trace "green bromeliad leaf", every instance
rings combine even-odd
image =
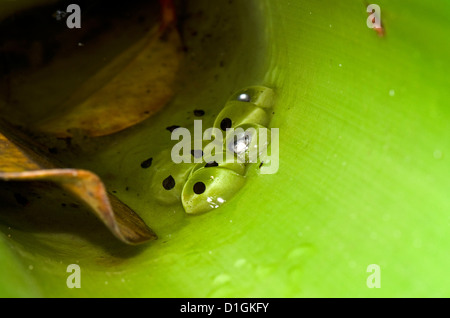
[[[126,131],[94,141],[85,139],[82,147],[63,148],[55,155],[59,161],[96,172],[111,190],[157,232],[159,239],[141,247],[129,247],[112,240],[111,235],[69,204],[65,209],[48,201],[43,207],[33,195],[25,193],[26,200],[13,194],[19,189],[1,189],[0,294],[5,296],[104,297],[136,296],[163,297],[411,297],[450,296],[448,272],[450,239],[448,235],[450,203],[448,192],[450,187],[449,66],[450,47],[445,40],[448,36],[450,7],[447,1],[379,1],[383,32],[367,28],[367,14],[365,1],[213,1],[199,0],[188,2],[178,9],[187,18],[179,23],[186,52],[186,60],[180,67],[179,89],[173,100],[161,112]],[[156,162],[144,169],[141,163],[173,147],[167,127],[180,126],[190,129],[198,114],[193,110],[202,110],[203,128],[211,126],[232,93],[255,83],[274,88],[276,95],[270,126],[280,130],[280,157],[278,173],[261,176],[256,164],[247,170],[245,185],[228,202],[212,213],[186,216],[181,203],[159,202],[152,194]],[[67,289],[67,267],[78,263],[82,272],[80,289]],[[368,288],[367,281],[371,263],[380,267],[381,288]],[[53,218],[61,214],[76,227]]]

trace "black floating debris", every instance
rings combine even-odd
[[[206,189],[206,187],[204,183],[202,182],[198,182],[194,184],[193,189],[194,193],[199,194],[197,195],[204,193]]]
[[[225,118],[221,121],[220,126],[223,131],[227,131],[225,130],[231,128],[232,124],[232,122],[230,118]]]
[[[180,128],[180,126],[176,125],[172,125],[174,126],[170,126],[166,128],[168,131],[172,133],[175,129]]]
[[[141,167],[145,169],[150,167],[152,164],[152,162],[153,158],[150,158],[146,160],[141,163]]]
[[[203,151],[201,150],[191,150],[191,155],[195,158],[201,158],[203,155]]]
[[[170,175],[165,179],[164,179],[162,184],[164,188],[164,189],[169,190],[173,189],[175,186],[175,182],[174,178]]]
[[[194,115],[198,117],[204,116],[205,115],[205,111],[203,110],[194,110]]]
[[[205,168],[213,167],[217,167],[218,165],[218,163],[214,161],[210,162],[208,162],[205,166]]]

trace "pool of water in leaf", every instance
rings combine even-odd
[[[48,137],[37,140],[51,150],[49,155],[64,166],[82,168],[93,171],[101,177],[108,190],[138,213],[159,236],[160,240],[154,244],[162,244],[174,237],[180,228],[187,225],[195,226],[196,218],[213,217],[219,210],[197,217],[187,216],[180,201],[168,204],[155,200],[153,178],[158,168],[174,165],[165,155],[177,141],[171,141],[170,127],[179,126],[192,129],[195,119],[201,119],[204,127],[212,127],[216,117],[231,94],[244,87],[264,83],[267,70],[267,36],[263,18],[263,9],[259,1],[212,1],[200,0],[190,2],[176,1],[178,24],[184,48],[183,58],[177,77],[174,97],[159,113],[136,125],[125,130],[108,136],[92,138],[84,136],[77,136],[69,141]],[[35,116],[46,115],[37,106],[41,104],[51,105],[45,111],[51,111],[51,107],[57,107],[58,102],[76,81],[89,76],[101,63],[103,53],[113,55],[115,51],[100,48],[91,55],[83,55],[81,59],[94,65],[78,76],[55,77],[52,81],[60,82],[61,88],[54,92],[45,89],[46,85],[25,88],[30,90],[18,103]],[[28,243],[36,239],[42,242],[39,252],[48,255],[68,247],[86,246],[83,231],[59,232],[40,232],[37,223],[35,231],[27,230],[15,236],[21,248],[28,249]],[[107,241],[102,248],[84,248],[80,250],[96,257],[103,263],[114,262],[105,260],[102,255],[111,256],[111,250],[124,251],[126,247],[111,242],[112,236],[101,229],[95,242]],[[143,31],[141,13],[133,14],[143,3],[139,2],[130,14],[137,20],[118,36],[123,40],[120,44],[121,48],[134,42]],[[47,206],[31,205],[37,210],[44,209],[58,213],[63,202],[46,202]],[[23,109],[10,113],[11,120],[27,123]],[[19,95],[13,93],[9,95],[2,91],[2,107],[12,107],[4,102],[7,98],[13,99]],[[29,68],[18,68],[10,71],[26,74],[34,75]],[[10,227],[13,221],[13,217],[2,224],[2,228]],[[7,209],[23,209],[12,202]],[[127,31],[138,36],[127,37]],[[62,242],[61,247],[52,242]],[[55,204],[49,210],[48,204]],[[40,83],[37,77],[33,82]],[[115,26],[111,29],[121,29]],[[2,81],[8,80],[3,76]]]

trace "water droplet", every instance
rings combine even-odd
[[[437,149],[436,149],[433,154],[433,157],[436,159],[440,159],[442,158],[442,154],[441,150]]]
[[[238,97],[238,100],[241,101],[246,102],[250,102],[251,100],[250,96],[248,94],[244,93],[242,95],[241,93]]]
[[[105,281],[105,285],[108,285],[108,281]]]
[[[245,132],[242,133],[235,136],[233,141],[229,143],[229,149],[239,155],[248,150],[250,144],[252,139],[252,137],[249,133]]]
[[[236,268],[240,268],[241,267],[247,263],[246,259],[238,259],[234,264],[234,265]]]
[[[64,18],[66,17],[67,13],[66,11],[60,10],[56,10],[53,14],[52,16],[54,17],[56,21],[60,21]]]
[[[339,64],[339,67],[342,67],[342,64]]]
[[[389,95],[392,96],[396,95],[395,94],[395,90],[393,89],[392,89],[389,91]]]
[[[224,273],[220,274],[216,277],[215,278],[213,282],[214,285],[222,285],[230,281],[231,279],[232,278],[228,275]]]
[[[301,259],[309,252],[310,248],[309,246],[302,246],[294,249],[288,254],[287,259],[290,260],[297,260]]]
[[[29,270],[33,270],[34,269],[33,265],[30,265],[28,266]]]

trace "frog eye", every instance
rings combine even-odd
[[[177,164],[173,163],[170,156],[170,152],[163,152],[153,159],[153,164],[148,170],[152,175],[152,179],[149,191],[150,194],[156,198],[158,202],[165,204],[173,204],[179,202],[184,183],[185,183],[194,165],[187,163],[181,163]]]
[[[236,127],[233,131],[229,131],[224,142],[225,143],[226,151],[234,153],[238,158],[238,162],[249,163],[256,163],[260,158],[270,144],[270,135],[267,128],[263,126],[255,124],[244,124]]]
[[[261,108],[250,102],[232,101],[228,101],[225,106],[216,118],[214,123],[214,127],[220,129],[221,131],[225,131],[229,128],[233,128],[239,125],[246,124],[257,124],[267,126],[270,120],[269,110]]]
[[[259,107],[264,108],[272,108],[274,101],[274,91],[268,87],[260,86],[252,86],[240,90],[232,95],[230,99],[235,101],[248,102],[252,103]]]
[[[219,207],[229,200],[242,188],[245,183],[245,177],[231,170],[217,167],[212,167],[208,168],[203,168],[199,169],[193,173],[184,185],[181,198],[186,213],[193,214],[203,213]]]

